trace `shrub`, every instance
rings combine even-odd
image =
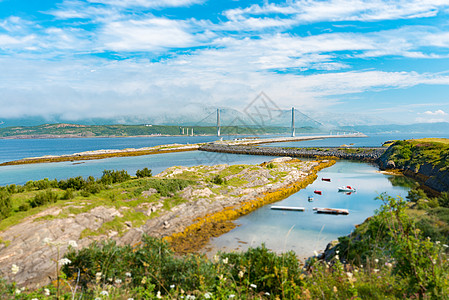
[[[152,171],[146,167],[145,168],[141,170],[137,170],[136,172],[136,176],[139,178],[147,177],[151,177],[152,175]]]
[[[46,190],[45,192],[41,192],[35,195],[35,196],[30,202],[30,206],[33,208],[56,202],[57,200],[57,194],[54,192],[50,190]]]
[[[110,184],[123,182],[128,180],[132,178],[131,177],[127,172],[128,171],[123,170],[117,171],[119,170],[104,170],[100,182],[104,184]]]
[[[7,191],[1,190],[0,193],[0,221],[10,216],[11,212],[11,199],[10,195]]]
[[[216,184],[221,185],[226,181],[218,175],[214,176],[212,179],[212,183]]]

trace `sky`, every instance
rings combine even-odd
[[[150,119],[159,116],[191,113],[192,117],[201,119],[203,107],[242,110],[262,93],[281,109],[295,108],[321,122],[334,122],[342,125],[363,124],[405,124],[449,121],[449,0],[373,0],[289,1],[201,0],[0,0],[0,123],[9,118],[27,118],[40,117],[50,121],[59,119],[75,122],[91,118],[113,119],[119,122]]]

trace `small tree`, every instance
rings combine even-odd
[[[137,170],[136,172],[136,176],[139,178],[147,177],[151,177],[152,175],[152,171],[146,167],[145,168],[141,170]]]
[[[0,192],[0,221],[8,217],[10,217],[9,216],[11,212],[11,199],[10,195],[6,191],[2,190]]]

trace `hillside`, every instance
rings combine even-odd
[[[381,157],[379,161],[381,168],[386,169],[398,169],[403,170],[406,174],[417,178],[428,187],[439,192],[449,191],[449,139],[441,139],[429,138],[427,139],[420,139],[400,141],[394,142]]]
[[[64,124],[46,124],[35,126],[19,126],[0,128],[0,138],[43,138],[86,137],[120,137],[141,136],[164,135],[192,135],[192,128],[195,135],[216,135],[217,131],[216,126],[190,126],[186,127],[163,125],[90,125]],[[247,126],[223,126],[221,129],[221,135],[243,135],[279,134],[292,132],[289,127],[269,127]],[[320,132],[317,128],[305,127],[303,128],[297,128],[297,133],[302,132],[306,133],[311,132]]]

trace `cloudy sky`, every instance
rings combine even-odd
[[[305,0],[295,1],[141,0],[0,0],[0,119],[31,117],[60,118],[71,121],[92,118],[146,117],[180,112],[199,107],[214,107],[242,109],[263,91],[281,108],[295,107],[321,121],[337,119],[342,123],[381,124],[449,121],[449,0],[339,0],[323,1]]]

